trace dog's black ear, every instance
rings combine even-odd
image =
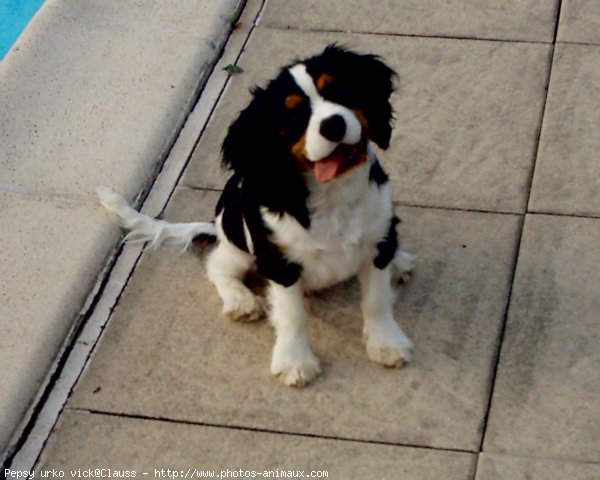
[[[268,114],[266,92],[262,89],[257,87],[252,90],[253,97],[250,103],[239,115],[230,126],[222,146],[222,166],[228,168],[244,176],[257,169],[258,163],[264,160],[268,144],[273,146],[272,120]]]
[[[277,112],[277,97],[273,92],[273,83],[265,89],[255,88],[253,92],[253,99],[230,126],[222,146],[222,166],[233,170],[237,177],[244,180],[244,187],[259,204],[267,207],[276,212],[287,212],[292,214],[304,225],[308,225],[308,214],[304,200],[308,195],[300,168],[280,133],[280,122]]]
[[[390,97],[394,90],[394,81],[397,76],[395,72],[382,61],[379,57],[372,55],[362,55],[361,61],[364,67],[360,70],[367,78],[364,79],[364,87],[366,90],[367,102],[363,108],[369,127],[369,136],[373,142],[383,149],[387,149],[390,143],[394,117]]]

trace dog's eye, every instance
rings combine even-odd
[[[321,96],[333,102],[345,104],[349,99],[350,93],[346,85],[338,80],[333,75],[327,74],[321,74],[316,82],[316,86]]]
[[[332,75],[328,74],[324,74],[320,75],[316,82],[316,86],[318,91],[321,92],[332,85],[333,84],[335,79]]]
[[[302,96],[296,93],[288,95],[285,99],[284,104],[287,109],[294,109],[298,107],[302,104],[304,100]]]

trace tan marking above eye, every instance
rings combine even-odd
[[[335,81],[334,77],[329,74],[325,73],[320,75],[316,82],[316,86],[318,91],[320,92],[329,85]]]
[[[300,105],[303,101],[303,97],[300,95],[295,93],[288,95],[285,99],[285,107],[289,109],[291,109],[295,108]]]

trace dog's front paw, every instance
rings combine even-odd
[[[223,314],[232,320],[240,322],[249,322],[258,320],[264,316],[265,312],[265,306],[263,300],[255,295],[249,290],[239,289],[224,302],[223,309]]]
[[[410,362],[412,353],[413,344],[396,323],[392,320],[379,328],[372,328],[368,331],[365,331],[365,335],[367,354],[370,359],[386,367],[401,367],[406,363]]]
[[[271,366],[271,373],[282,381],[286,385],[300,388],[306,385],[321,373],[319,360],[312,351],[309,345],[302,342],[287,343],[277,341],[274,348]]]

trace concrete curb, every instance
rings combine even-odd
[[[0,343],[0,363],[4,368],[3,388],[0,392],[0,450],[11,451],[9,441],[25,416],[60,347],[81,318],[82,307],[119,234],[97,205],[94,195],[95,186],[108,185],[132,199],[158,172],[209,75],[231,31],[232,22],[245,2],[241,0],[181,1],[177,10],[138,2],[47,0],[19,41],[0,66],[0,100],[4,117],[0,122],[0,241],[4,247],[0,253],[0,327],[4,333]]]

